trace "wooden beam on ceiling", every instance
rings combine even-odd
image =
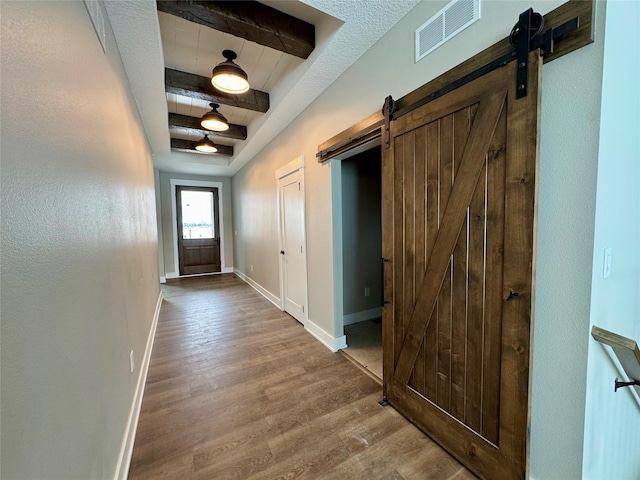
[[[242,140],[246,140],[247,136],[247,130],[246,126],[234,124],[229,124],[230,128],[226,131],[214,131],[208,130],[202,127],[200,122],[201,118],[177,114],[173,113],[169,113],[169,130],[178,130],[182,132],[197,135],[203,135],[207,134],[211,136]]]
[[[171,69],[165,67],[165,88],[166,92],[216,103],[264,113],[269,109],[269,93],[251,89],[246,93],[238,95],[228,94],[217,90],[213,87],[209,78],[198,75]]]
[[[307,59],[315,47],[315,27],[311,24],[256,1],[208,1],[186,0],[157,0],[157,9],[163,12],[251,41],[300,58]]]
[[[171,149],[173,150],[190,153],[194,153],[207,155],[224,156],[233,156],[233,146],[222,145],[214,144],[218,150],[216,153],[207,153],[201,152],[195,149],[198,142],[194,141],[181,139],[171,138]]]

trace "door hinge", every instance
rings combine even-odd
[[[302,309],[303,314],[305,311],[305,307],[303,304]]]

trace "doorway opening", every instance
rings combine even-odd
[[[347,346],[342,352],[378,379],[382,380],[382,242],[381,210],[382,192],[381,161],[382,154],[379,139],[347,152],[333,162],[339,172],[339,180],[334,187],[340,190],[339,215],[334,221],[339,227],[340,239],[336,242],[341,251],[339,269],[341,278],[336,293],[340,311],[337,317],[342,324]]]
[[[166,266],[174,265],[174,271],[165,273],[167,279],[198,275],[209,275],[221,273],[228,273],[233,269],[225,267],[225,239],[224,200],[225,195],[222,182],[216,182],[195,180],[177,179],[170,179],[172,236],[171,241],[173,249],[173,258],[169,257]],[[213,207],[215,217],[211,229],[211,233],[215,233],[217,252],[216,266],[213,272],[192,273],[181,273],[179,242],[185,240],[182,230],[182,222],[178,220],[178,213],[182,214],[181,208],[178,204],[179,198],[179,189],[198,191],[199,187],[204,191],[208,190],[217,193]],[[210,232],[205,226],[204,230],[190,232],[192,237],[199,238],[200,233]],[[192,259],[187,259],[188,264]],[[185,236],[189,237],[189,231]],[[201,223],[196,220],[196,224]]]
[[[186,275],[221,272],[219,220],[219,197],[217,188],[177,186],[176,192],[179,271],[180,275]]]

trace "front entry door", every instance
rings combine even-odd
[[[383,151],[383,256],[390,260],[385,263],[385,298],[391,301],[383,307],[384,389],[389,402],[478,475],[487,479],[512,479],[525,477],[535,208],[539,113],[539,87],[542,63],[536,51],[530,55],[528,97],[515,99],[516,61],[391,122],[391,147]]]
[[[304,211],[303,192],[301,187],[302,177],[300,170],[279,179],[279,191],[281,230],[281,270],[283,277],[283,302],[284,310],[290,314],[300,322],[304,324],[305,318],[306,292],[306,258],[304,250]]]
[[[218,194],[218,188],[176,186],[176,192],[179,269],[180,275],[185,275],[221,272]]]

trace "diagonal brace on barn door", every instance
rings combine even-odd
[[[445,208],[441,223],[442,227],[438,232],[417,297],[416,303],[411,314],[394,373],[397,380],[403,383],[407,383],[433,312],[447,269],[463,224],[481,172],[485,162],[485,157],[506,101],[506,90],[481,99],[462,157],[451,195]]]

